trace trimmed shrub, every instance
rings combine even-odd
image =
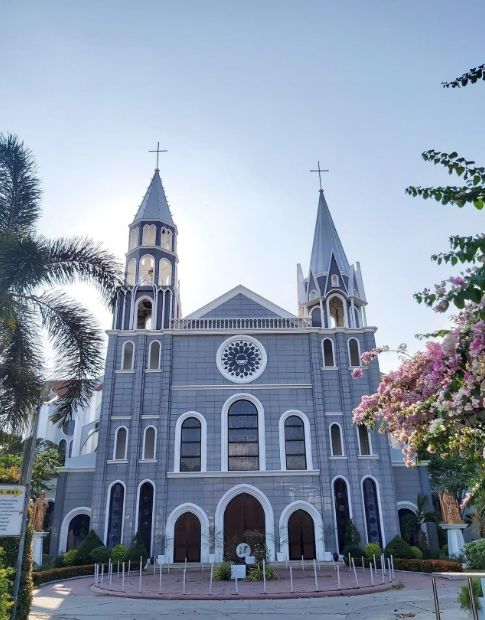
[[[349,545],[344,548],[343,553],[345,560],[348,561],[348,557],[349,553],[353,558],[361,558],[363,554],[363,550],[357,545]]]
[[[249,581],[264,581],[262,564],[257,564],[252,567],[249,572],[246,578]],[[265,568],[266,576],[266,580],[275,580],[279,578],[274,568],[268,563]]]
[[[94,564],[88,564],[90,565],[73,566],[56,569],[47,570],[42,572],[33,572],[33,580],[36,587],[44,583],[55,581],[61,581],[69,578],[83,576],[94,576]],[[132,562],[131,566],[132,570],[139,570],[139,562]],[[105,576],[108,567],[105,563]]]
[[[42,565],[47,565],[51,563],[52,559],[52,557],[48,554],[42,554]]]
[[[448,556],[449,554],[449,549],[448,544],[445,544],[442,548],[442,552]]]
[[[376,560],[381,557],[382,553],[382,549],[378,543],[368,543],[364,548],[364,557],[372,561],[375,554]]]
[[[471,604],[468,583],[467,585],[462,586],[458,597],[458,601],[461,609],[471,610]],[[472,587],[477,609],[481,609],[480,601],[475,600],[479,597],[483,597],[483,593],[480,579],[472,579]]]
[[[415,546],[411,546],[411,549],[413,553],[415,558],[421,560],[423,559],[423,553],[419,548]],[[443,559],[445,559],[444,557]]]
[[[64,561],[64,554],[61,554],[54,557],[51,562],[50,567],[58,569],[58,568],[62,568],[65,566]]]
[[[476,569],[485,569],[485,539],[480,539],[471,542],[464,545],[463,550],[464,556],[467,564],[469,568]]]
[[[128,548],[121,544],[115,546],[111,551],[111,559],[113,563],[121,562],[120,563],[128,561],[130,553]]]
[[[213,580],[218,581],[231,581],[231,562],[227,561],[223,561],[220,565],[215,568],[213,574]]]
[[[95,563],[108,563],[111,556],[112,550],[107,547],[104,546],[93,549],[90,554],[90,560]]]
[[[399,559],[394,559],[394,568],[397,570],[401,570],[415,572],[433,573],[434,572],[464,572],[461,564],[457,562],[438,560]]]
[[[99,547],[104,545],[103,543],[94,530],[90,530],[88,534],[77,550],[76,563],[78,565],[84,565],[89,564],[90,560],[90,552]]]
[[[139,561],[142,556],[144,563],[148,557],[148,552],[144,544],[140,533],[138,531],[133,538],[131,546],[129,552],[129,559],[132,561]]]
[[[415,556],[409,544],[404,541],[400,536],[396,535],[388,544],[385,549],[385,553],[386,557],[390,557],[392,555],[394,559],[414,559]]]
[[[356,527],[353,523],[352,519],[349,519],[346,524],[345,537],[345,546],[347,547],[354,546],[358,546],[361,540],[360,534]]]
[[[4,551],[0,546],[0,620],[9,620],[10,616],[10,609],[13,604],[13,600],[9,593],[9,589],[12,587],[12,583],[14,579],[15,573],[12,568],[5,568],[6,556]]]
[[[16,620],[28,620],[32,601],[33,583],[32,576],[33,562],[32,543],[34,530],[31,524],[28,524],[26,532],[21,574],[16,615]],[[15,537],[0,538],[0,546],[5,550],[5,567],[15,571],[16,567],[19,547],[19,538]],[[13,593],[14,580],[12,579],[11,585],[8,590],[11,596]]]
[[[73,549],[65,553],[63,557],[63,562],[64,566],[72,566],[76,564],[77,564],[77,550]]]

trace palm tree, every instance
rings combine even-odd
[[[40,215],[41,190],[33,155],[15,135],[0,135],[0,434],[19,433],[24,430],[40,401],[45,379],[45,363],[42,352],[42,340],[44,332],[48,336],[56,357],[55,376],[63,380],[52,421],[64,426],[71,419],[76,408],[87,404],[103,368],[102,333],[96,320],[82,305],[70,298],[61,290],[52,288],[79,281],[93,284],[99,291],[103,300],[108,306],[112,305],[122,275],[116,260],[97,243],[87,238],[62,238],[54,240],[47,239],[36,232],[35,226]]]
[[[438,523],[440,515],[435,511],[425,511],[425,507],[428,502],[428,496],[425,494],[418,494],[416,503],[417,507],[416,513],[407,514],[402,521],[404,539],[405,537],[408,542],[412,535],[416,534],[417,541],[418,545],[427,546],[427,538],[422,529],[422,525],[428,523]]]

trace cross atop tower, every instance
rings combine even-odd
[[[330,170],[324,170],[320,168],[320,164],[318,160],[318,168],[315,170],[310,170],[310,172],[318,172],[319,176],[320,187],[320,191],[323,191],[321,175],[322,172],[327,172]]]
[[[166,150],[160,150],[159,147],[159,141],[157,144],[157,149],[155,150],[151,150],[148,152],[153,153],[157,153],[156,164],[156,168],[158,171],[159,167],[159,153],[165,152],[169,152]]]

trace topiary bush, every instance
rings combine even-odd
[[[356,527],[353,523],[352,519],[349,519],[346,524],[345,537],[345,546],[347,547],[354,546],[358,546],[361,540],[360,534]]]
[[[55,568],[56,569],[65,567],[64,562],[64,554],[60,554],[52,558],[50,565],[51,568]]]
[[[103,543],[94,530],[91,530],[86,537],[77,550],[76,563],[78,565],[85,565],[90,563],[90,555],[93,550],[99,547],[104,545]]]
[[[385,553],[386,557],[390,557],[392,555],[394,559],[414,559],[415,557],[410,545],[403,540],[400,536],[396,535],[388,544],[385,549]]]
[[[349,545],[344,548],[343,552],[344,558],[347,563],[348,559],[348,557],[349,553],[352,558],[361,558],[363,554],[363,550],[357,545]]]
[[[368,543],[364,548],[364,557],[372,561],[375,554],[376,559],[381,557],[382,553],[382,549],[378,543]]]
[[[469,568],[476,569],[485,569],[485,539],[481,539],[470,542],[464,545],[463,550],[465,560]]]
[[[108,563],[112,553],[112,550],[107,547],[104,546],[93,549],[90,554],[90,560],[95,563]]]
[[[133,538],[131,546],[129,552],[129,559],[132,561],[139,561],[142,556],[144,563],[148,557],[148,552],[144,544],[140,533],[138,531]]]
[[[111,552],[111,559],[114,564],[118,562],[122,563],[128,561],[130,553],[129,549],[125,546],[121,544],[114,546]]]
[[[77,564],[77,550],[73,549],[65,553],[63,557],[63,562],[64,566],[72,566],[76,564]]]
[[[442,547],[442,551],[447,557],[449,554],[449,549],[448,544],[446,544]]]
[[[422,560],[423,558],[423,553],[419,548],[415,546],[411,546],[411,549],[413,553],[415,558],[418,559]],[[443,559],[445,559],[444,557]]]

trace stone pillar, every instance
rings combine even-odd
[[[462,555],[463,553],[464,539],[462,531],[468,526],[464,523],[441,523],[440,526],[442,529],[447,531],[448,543],[448,551],[449,555]]]
[[[47,532],[34,532],[33,537],[33,560],[36,565],[41,566],[42,564],[43,544],[43,540],[50,534]]]

